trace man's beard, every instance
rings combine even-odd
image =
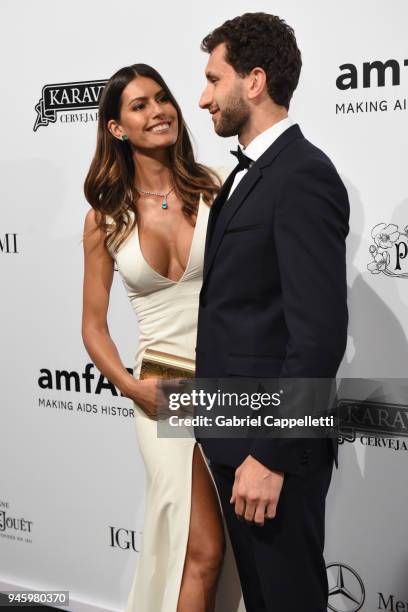
[[[231,98],[223,110],[219,109],[219,120],[214,125],[215,132],[220,136],[225,137],[229,137],[237,135],[241,133],[243,127],[247,122],[249,118],[249,109],[245,101],[237,97],[235,98]]]

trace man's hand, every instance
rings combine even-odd
[[[276,516],[276,510],[283,484],[284,476],[282,472],[271,471],[265,466],[250,455],[249,455],[239,467],[235,470],[235,480],[232,491],[232,496],[229,503],[235,504],[235,512],[238,518],[242,518],[251,523],[254,523],[259,526],[263,526],[265,518],[271,519]]]

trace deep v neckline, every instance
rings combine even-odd
[[[185,278],[190,266],[196,236],[200,218],[200,212],[202,207],[201,200],[201,195],[200,197],[197,212],[196,221],[190,246],[189,255],[187,261],[186,266],[181,276],[178,280],[174,280],[161,274],[149,264],[144,255],[142,250],[141,245],[139,234],[139,229],[137,223],[135,229],[136,237],[138,248],[141,258],[143,262],[150,272],[154,274],[162,280],[175,285],[180,284]]]

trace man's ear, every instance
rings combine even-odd
[[[265,89],[267,84],[266,81],[266,73],[262,68],[256,67],[250,73],[247,77],[248,81],[248,86],[247,93],[248,99],[253,99],[258,97]]]

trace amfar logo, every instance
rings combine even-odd
[[[408,66],[408,59],[405,59],[400,62],[395,59],[390,59],[386,61],[377,60],[369,62],[363,62],[361,68],[352,63],[345,63],[339,66],[341,72],[336,79],[336,85],[337,89],[343,92],[348,92],[360,89],[367,90],[374,87],[379,88],[383,88],[389,85],[393,87],[399,86],[401,82],[401,73],[404,68]],[[403,112],[408,111],[408,97],[373,99],[371,95],[368,99],[357,99],[336,101],[335,108],[336,115],[354,116],[363,114],[391,112]]]
[[[123,395],[121,392],[120,394],[114,385],[100,373],[96,376],[92,371],[95,367],[93,363],[88,363],[85,367],[85,371],[81,373],[75,371],[57,370],[54,372],[46,368],[40,368],[41,375],[38,380],[38,384],[41,389],[72,391],[79,393],[100,394],[103,390],[107,390],[114,396]],[[132,374],[133,372],[132,368],[127,368],[128,372]],[[92,382],[96,379],[96,383]]]
[[[376,78],[374,84],[378,87],[384,87],[386,83],[386,74],[391,82],[392,86],[399,86],[401,78],[401,66],[408,67],[408,59],[404,59],[401,63],[394,59],[390,59],[384,62],[377,60],[370,62],[363,62],[361,72],[357,66],[351,63],[346,63],[339,66],[339,69],[343,72],[336,78],[336,85],[339,90],[357,89],[362,79],[362,88],[370,88],[373,84],[373,74]]]
[[[368,249],[373,260],[367,265],[367,269],[373,274],[382,274],[389,277],[408,278],[408,225],[402,230],[395,224],[378,223],[371,231],[371,235],[373,242]]]
[[[349,566],[342,563],[331,563],[327,565],[327,574],[329,587],[328,604],[328,609],[334,612],[358,612],[362,607],[365,600],[365,589],[362,580],[355,570]]]
[[[82,122],[95,121],[97,118],[97,113],[73,113],[73,111],[83,110],[98,109],[100,98],[103,90],[107,82],[106,80],[99,80],[97,81],[89,81],[65,83],[53,84],[45,85],[42,90],[42,96],[35,108],[37,115],[33,130],[35,132],[41,126],[46,126],[57,121],[57,113],[61,113],[60,120],[65,123],[78,121]],[[71,111],[68,113],[63,111]]]
[[[0,237],[0,253],[7,254],[18,253],[17,246],[17,233],[7,233]]]

